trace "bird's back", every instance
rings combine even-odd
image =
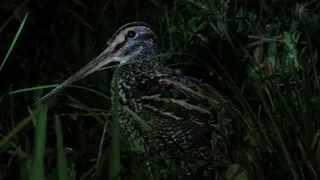
[[[223,139],[229,135],[228,126],[228,122],[231,120],[230,115],[234,113],[238,113],[236,108],[229,99],[219,93],[212,87],[196,79],[186,76],[175,74],[169,69],[165,68],[159,68],[146,71],[137,71],[133,74],[124,73],[120,75],[119,83],[120,95],[123,104],[136,113],[151,129],[146,129],[141,122],[137,121],[132,115],[126,114],[122,119],[122,127],[126,130],[129,141],[145,153],[149,155],[155,152],[164,152],[172,157],[174,156],[178,159],[190,159],[185,161],[191,166],[213,166],[225,163],[220,161],[225,161],[227,155],[220,151],[224,147]]]

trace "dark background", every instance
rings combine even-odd
[[[246,47],[255,40],[249,38],[250,35],[265,37],[274,37],[289,29],[294,29],[302,34],[300,39],[317,50],[319,46],[319,24],[311,24],[304,20],[298,20],[297,26],[293,28],[292,19],[298,19],[296,4],[304,5],[310,19],[317,18],[319,13],[316,1],[309,2],[305,1],[251,1],[241,0],[228,4],[228,9],[223,9],[225,1],[203,1],[193,4],[192,1],[156,0],[123,0],[113,1],[92,0],[88,1],[80,0],[53,1],[49,0],[44,1],[36,0],[23,1],[3,0],[0,3],[0,56],[4,57],[11,43],[24,16],[28,12],[28,17],[25,25],[12,52],[0,73],[0,92],[3,96],[0,103],[0,131],[2,136],[8,133],[16,123],[27,116],[34,102],[51,89],[24,92],[12,95],[5,94],[15,90],[50,84],[56,84],[60,83],[85,65],[104,49],[107,41],[116,30],[125,23],[135,21],[144,21],[148,23],[158,36],[161,49],[163,53],[177,53],[163,58],[165,64],[171,66],[187,75],[200,79],[216,88],[233,99],[235,94],[227,87],[225,82],[230,82],[230,77],[252,107],[253,111],[257,112],[261,103],[254,100],[255,93],[251,86],[248,71],[251,67],[246,53],[253,55],[256,46]],[[110,108],[110,102],[94,93],[77,88],[70,87],[53,98],[54,102],[49,111],[48,120],[48,136],[46,152],[46,163],[48,174],[51,167],[55,166],[55,132],[52,122],[53,114],[59,114],[63,125],[64,142],[66,147],[72,148],[78,155],[72,155],[70,162],[76,164],[76,171],[80,174],[95,163],[89,159],[95,157],[102,130],[101,125],[92,117],[85,115],[84,111],[74,105],[68,97],[71,96],[91,108],[106,113]],[[106,70],[95,74],[76,83],[76,85],[88,87],[108,95],[113,70]],[[11,155],[4,153],[0,157],[0,169],[6,169],[0,176],[16,180],[21,174],[14,173],[21,162]],[[34,133],[30,124],[12,141],[27,154],[31,154]],[[307,45],[297,45],[298,51]],[[214,27],[226,25],[219,30]],[[286,52],[279,46],[278,51]],[[194,4],[203,4],[203,7]]]

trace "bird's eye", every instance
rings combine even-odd
[[[136,32],[132,30],[129,30],[127,33],[127,37],[130,38],[134,38],[136,36]]]

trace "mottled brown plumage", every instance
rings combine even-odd
[[[225,137],[229,136],[228,123],[234,116],[240,115],[236,108],[229,99],[222,95],[212,87],[196,79],[179,74],[175,74],[172,70],[162,65],[157,57],[158,51],[157,39],[155,34],[145,23],[133,22],[125,25],[118,30],[108,42],[108,47],[94,60],[81,70],[64,82],[41,100],[45,99],[66,85],[86,76],[91,73],[112,62],[120,62],[119,79],[113,79],[112,84],[113,87],[118,86],[119,90],[119,100],[123,106],[121,108],[120,122],[122,131],[133,149],[141,156],[154,156],[171,158],[174,163],[184,171],[180,176],[187,175],[191,177],[197,173],[202,175],[206,171],[206,177],[214,176],[215,167],[229,163],[229,159],[226,151],[224,142],[218,137]],[[172,172],[178,172],[168,165],[168,161],[155,169],[163,170],[161,176],[156,176],[151,167],[148,173],[155,178],[167,178]],[[132,110],[144,120],[151,129],[146,129],[129,114],[124,110],[124,106]],[[149,165],[153,163],[148,160]]]

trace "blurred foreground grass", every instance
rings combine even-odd
[[[147,21],[157,33],[165,56],[166,64],[188,75],[201,79],[229,95],[249,118],[239,121],[239,127],[232,130],[241,137],[246,136],[245,140],[236,140],[231,143],[238,161],[219,178],[226,179],[319,179],[320,166],[319,92],[318,56],[320,19],[317,1],[303,2],[277,0],[271,2],[241,1],[237,3],[225,1],[203,1],[177,0],[168,2],[156,0],[148,1],[67,1],[63,2],[49,1],[31,1],[20,2],[7,0],[0,3],[1,14],[0,41],[1,62],[0,71],[1,92],[0,105],[0,179],[95,179],[103,179],[116,176],[119,172],[136,171],[134,179],[144,179],[142,160],[133,154],[119,136],[116,124],[117,114],[110,111],[110,107],[117,104],[108,97],[112,72],[110,68],[95,74],[82,81],[83,87],[74,85],[47,103],[36,108],[31,105],[49,88],[62,81],[89,61],[104,48],[105,42],[116,29],[125,22],[137,20]],[[238,167],[239,163],[246,173],[235,174]]]

